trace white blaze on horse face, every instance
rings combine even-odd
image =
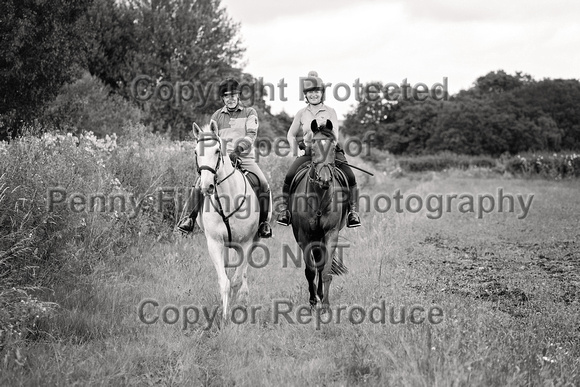
[[[219,141],[209,138],[211,139],[203,139],[197,143],[197,157],[198,167],[205,166],[217,171],[219,164],[219,160],[221,156]],[[200,173],[200,183],[203,194],[213,194],[215,175],[210,170],[202,169]]]
[[[329,156],[331,155],[331,151],[334,146],[334,141],[327,139],[319,139],[314,142],[314,151],[313,162],[318,163],[330,163],[335,160],[329,160]]]

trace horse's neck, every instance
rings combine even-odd
[[[229,196],[240,194],[240,188],[243,184],[243,177],[241,173],[234,173],[236,172],[229,159],[229,157],[225,156],[222,159],[222,165],[223,167],[218,170],[216,177],[218,182],[221,182],[217,188],[220,194],[225,194]]]

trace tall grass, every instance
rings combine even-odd
[[[116,136],[98,139],[90,133],[79,136],[44,133],[43,137],[26,136],[1,147],[0,170],[0,299],[0,353],[6,364],[19,357],[26,338],[55,335],[54,331],[41,331],[53,317],[58,308],[74,309],[88,306],[93,295],[95,266],[100,262],[122,254],[140,238],[157,238],[170,235],[176,218],[176,208],[170,204],[157,212],[151,203],[159,186],[187,187],[191,185],[195,177],[192,148],[186,143],[175,143],[150,133],[142,126],[130,125],[125,128],[125,134],[118,145]],[[120,210],[118,201],[115,207],[89,207],[89,203],[74,203],[69,199],[75,196],[90,197],[90,195],[125,196],[134,195],[141,210],[136,214]],[[65,200],[55,205],[50,203],[64,198],[60,195],[51,196],[53,190],[64,192]],[[56,329],[65,336],[69,336],[65,325],[56,324]]]
[[[239,324],[220,322],[208,327],[202,321],[189,325],[141,322],[137,313],[140,302],[153,297],[160,305],[147,311],[157,315],[165,305],[220,306],[215,270],[208,256],[204,235],[198,233],[186,238],[172,234],[180,203],[168,203],[158,212],[155,201],[158,186],[188,188],[195,179],[192,144],[171,142],[132,124],[121,137],[99,140],[90,135],[28,137],[1,147],[0,208],[2,213],[0,268],[1,385],[283,385],[579,385],[580,363],[578,320],[577,253],[578,239],[574,209],[579,208],[578,180],[551,181],[488,178],[484,180],[441,174],[394,178],[391,170],[376,169],[368,159],[348,158],[351,163],[374,172],[373,179],[356,172],[364,194],[392,196],[396,190],[408,194],[495,193],[498,186],[506,192],[536,195],[528,217],[520,221],[514,213],[493,212],[478,220],[473,213],[462,214],[455,208],[433,221],[425,213],[362,211],[363,228],[341,231],[341,241],[348,244],[344,258],[350,274],[332,279],[330,298],[332,307],[358,305],[367,308],[384,301],[388,307],[438,306],[444,311],[443,323],[397,324],[352,323],[346,319],[325,325],[276,323],[272,316],[274,300],[286,300],[297,306],[309,302],[303,264],[298,267],[282,255],[284,244],[296,249],[291,229],[274,224],[274,238],[263,241],[271,255],[264,269],[249,268],[250,305],[261,307],[254,322]],[[144,202],[136,217],[121,211],[73,211],[66,205],[55,205],[52,213],[46,208],[48,186],[66,187],[67,192],[132,194]],[[291,159],[269,156],[260,161],[274,194],[279,191]]]
[[[547,152],[537,153],[527,153],[516,155],[505,154],[498,158],[494,158],[487,156],[477,156],[459,155],[447,152],[434,155],[406,156],[395,157],[397,166],[402,170],[399,175],[403,172],[411,173],[432,171],[439,172],[454,169],[458,170],[479,169],[486,169],[497,174],[511,174],[512,176],[529,178],[534,177],[554,179],[568,179],[580,177],[580,154],[572,153],[551,153]]]

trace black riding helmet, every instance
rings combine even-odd
[[[223,96],[231,94],[240,93],[239,84],[235,79],[231,78],[227,78],[220,83],[219,88],[219,93],[222,98]]]
[[[324,84],[322,80],[318,75],[316,71],[310,71],[307,77],[303,81],[303,92],[305,96],[307,92],[312,91],[320,90],[322,92],[321,101],[322,102],[324,101],[325,93],[325,89]],[[305,101],[308,102],[308,100]]]

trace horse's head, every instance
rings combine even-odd
[[[328,119],[324,125],[319,126],[316,120],[311,121],[311,128],[313,133],[312,146],[312,152],[313,174],[315,175],[310,177],[323,189],[328,189],[333,178],[333,172],[335,160],[335,152],[337,140],[334,134],[332,122]]]
[[[209,125],[205,125],[202,130],[196,123],[193,123],[193,134],[197,142],[196,147],[196,160],[201,181],[201,190],[204,195],[210,195],[214,192],[216,184],[216,176],[220,167],[224,165],[221,147],[221,141],[218,134],[219,132],[216,122],[212,120]]]

